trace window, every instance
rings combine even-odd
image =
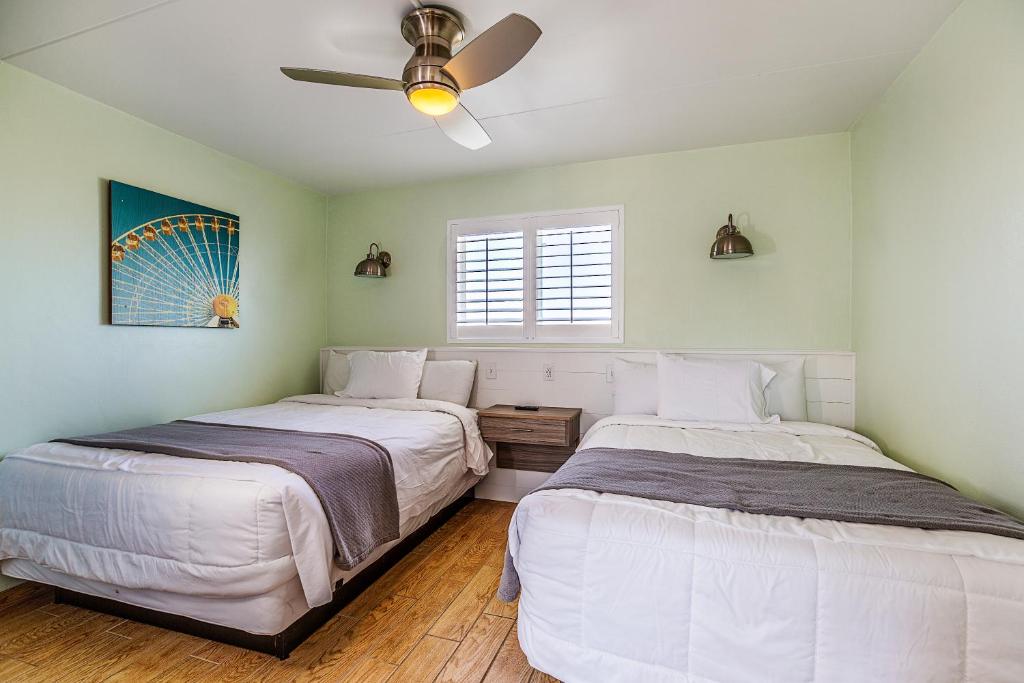
[[[622,342],[622,207],[449,221],[448,299],[449,341],[562,342]]]

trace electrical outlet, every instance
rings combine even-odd
[[[614,372],[612,363],[611,364],[606,365],[606,372],[605,374],[607,383],[614,383]]]
[[[542,369],[543,381],[554,381],[554,373],[553,364],[543,364]]]
[[[498,377],[498,371],[496,363],[488,363],[485,367],[485,375],[486,379],[491,380],[496,380]]]

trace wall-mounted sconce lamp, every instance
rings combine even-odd
[[[381,251],[378,243],[371,243],[369,251],[365,259],[359,262],[355,268],[354,275],[358,277],[364,277],[381,278],[386,277],[386,270],[391,264],[391,255],[385,251]],[[376,248],[376,255],[373,253]]]
[[[728,215],[728,224],[721,227],[718,231],[710,252],[710,259],[728,259],[748,257],[753,255],[753,249],[749,240],[740,234],[739,230],[733,223],[733,214]]]

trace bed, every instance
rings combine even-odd
[[[105,609],[113,600],[131,610],[124,614],[144,619],[166,613],[183,619],[162,624],[185,630],[198,628],[203,635],[283,655],[339,605],[339,592],[380,568],[381,563],[424,533],[469,496],[475,483],[488,471],[491,454],[479,436],[474,411],[446,401],[418,399],[358,399],[316,394],[288,398],[273,404],[195,416],[195,422],[362,436],[386,448],[393,462],[399,513],[399,538],[381,546],[348,572],[338,568],[324,508],[305,480],[293,473],[269,464],[191,459],[125,450],[92,448],[62,443],[42,443],[9,455],[0,464],[0,569],[4,574],[57,586],[59,596],[84,598],[84,605]],[[305,625],[296,637],[280,638],[282,634],[301,622]],[[315,612],[321,617],[311,623],[309,615]]]
[[[568,683],[576,681],[1024,681],[1024,655],[1019,642],[1024,625],[1024,541],[982,533],[933,530],[754,514],[573,488],[533,492],[520,502],[509,528],[509,551],[522,585],[518,616],[519,640],[532,665]],[[738,424],[668,420],[651,415],[616,415],[596,422],[579,448],[643,449],[707,457],[809,462],[907,470],[882,454],[872,441],[845,429],[815,423]]]

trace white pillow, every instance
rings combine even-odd
[[[426,361],[423,368],[422,378],[419,389],[420,398],[446,401],[463,406],[468,406],[476,374],[476,361],[462,360],[449,360],[447,361]]]
[[[807,408],[804,365],[805,361],[804,357],[790,360],[763,364],[777,373],[766,388],[767,414],[778,414],[782,420],[793,421],[807,421]]]
[[[416,398],[421,380],[427,350],[423,349],[415,352],[405,351],[392,352],[358,351],[349,354],[350,377],[346,388],[337,395],[350,398]]]
[[[326,370],[324,375],[323,390],[324,394],[334,394],[345,389],[349,380],[350,370],[348,357],[347,353],[335,351],[331,351],[328,357]]]
[[[626,414],[646,414],[655,415],[658,411],[658,382],[657,365],[653,363],[632,362],[616,358],[613,365],[614,387],[614,413],[619,415]]]
[[[687,359],[681,356],[658,354],[658,417],[675,420],[745,423],[762,423],[772,421],[765,413],[765,387],[777,373],[761,364],[750,360]]]
[[[805,359],[801,357],[777,362],[763,362],[762,364],[778,373],[768,384],[765,391],[767,415],[779,415],[782,420],[793,421],[807,421],[806,394],[804,368]],[[686,357],[691,360],[706,359],[711,358],[715,360],[735,360],[737,359],[718,356],[695,356],[687,354]]]

